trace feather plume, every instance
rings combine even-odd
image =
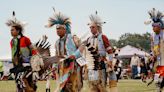
[[[98,26],[103,26],[101,25],[106,23],[107,22],[103,22],[98,15],[98,12],[96,10],[95,14],[92,14],[89,16],[91,23],[88,23],[88,25],[96,24]]]
[[[144,22],[145,25],[149,25],[152,21],[150,20],[148,20]]]
[[[151,18],[153,22],[158,22],[164,17],[162,12],[158,11],[154,8],[147,13],[150,15],[150,20]]]
[[[152,10],[148,11],[149,16],[150,14],[150,19],[152,20],[145,21],[144,24],[147,25],[153,22],[153,24],[155,24],[163,28],[164,26],[164,22],[162,20],[163,16],[164,17],[162,12],[158,11],[154,8]],[[157,23],[159,24],[156,24]]]
[[[22,28],[23,30],[24,28],[24,27],[27,23],[26,22],[22,22],[16,19],[15,15],[15,11],[13,11],[12,15],[12,19],[9,19],[6,23],[6,25],[10,27],[13,26],[18,26]]]
[[[55,13],[52,17],[49,18],[48,22],[49,23],[45,26],[49,28],[55,25],[61,25],[65,26],[67,33],[71,33],[71,28],[70,23],[71,25],[70,18],[61,13],[62,12],[56,13],[54,7],[53,9]]]

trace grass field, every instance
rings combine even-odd
[[[141,80],[120,80],[118,83],[118,91],[121,92],[156,92],[155,90],[155,86],[153,84],[148,87],[147,86],[146,84],[141,82]],[[15,92],[15,85],[14,81],[0,81],[0,92]],[[45,88],[46,82],[44,81],[39,81],[37,85],[38,85],[38,89],[37,92],[45,92]],[[83,83],[85,84],[83,88],[82,92],[89,92],[87,82]],[[51,83],[51,90],[53,90],[56,88],[55,81],[52,80]],[[54,91],[50,91],[52,92]]]

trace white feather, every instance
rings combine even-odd
[[[144,22],[145,25],[149,25],[152,21],[153,20],[148,20]]]
[[[87,63],[88,61],[87,65],[87,69],[93,69],[94,67],[94,60],[93,56],[89,50],[88,52],[88,47],[86,47],[86,51],[85,56]]]

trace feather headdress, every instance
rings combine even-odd
[[[162,19],[164,16],[162,12],[158,11],[154,8],[152,10],[148,11],[148,13],[150,16],[150,20],[143,22],[147,25],[151,23],[152,22],[153,22],[152,25],[153,26],[158,26],[162,28],[164,28],[164,21],[163,23]]]
[[[101,28],[103,24],[107,23],[105,21],[104,23],[98,15],[96,10],[95,14],[91,14],[89,17],[90,19],[90,23],[87,24],[91,26],[94,25],[95,25]],[[100,28],[99,32],[102,32]]]
[[[53,9],[55,13],[54,16],[50,17],[48,21],[48,24],[45,26],[49,28],[55,25],[56,25],[56,28],[60,27],[64,27],[66,30],[68,35],[68,33],[71,33],[71,28],[70,23],[71,25],[70,18],[64,15],[60,12],[56,13],[54,7]]]
[[[22,22],[16,19],[15,14],[15,12],[13,10],[12,19],[9,19],[6,23],[7,26],[12,27],[13,26],[17,26],[21,28],[23,32],[24,26],[27,24],[24,22]]]

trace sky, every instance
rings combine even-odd
[[[55,27],[51,28],[46,28],[44,27],[47,22],[48,18],[54,14],[52,7],[54,7],[57,12],[61,12],[71,18],[72,23],[71,28],[72,26],[72,33],[77,35],[81,37],[87,34],[88,36],[91,35],[90,32],[89,28],[87,24],[89,21],[89,15],[95,13],[95,11],[98,11],[98,15],[100,16],[102,20],[106,22],[107,23],[103,25],[103,33],[110,39],[114,39],[118,40],[121,35],[128,32],[133,33],[139,33],[141,34],[147,32],[152,32],[152,30],[151,25],[148,26],[144,25],[144,21],[150,18],[147,12],[153,8],[155,8],[163,12],[164,12],[164,0],[1,0],[0,3],[0,55],[0,59],[9,58],[11,57],[11,54],[10,41],[12,38],[10,32],[10,28],[5,25],[6,21],[12,17],[12,11],[16,11],[16,18],[19,20],[27,22],[28,24],[26,25],[24,35],[28,36],[31,40],[33,44],[34,43],[39,40],[42,36],[43,35],[47,35],[49,40],[51,44],[51,52],[54,53],[54,46],[55,42],[58,38],[57,33],[56,35]]]

